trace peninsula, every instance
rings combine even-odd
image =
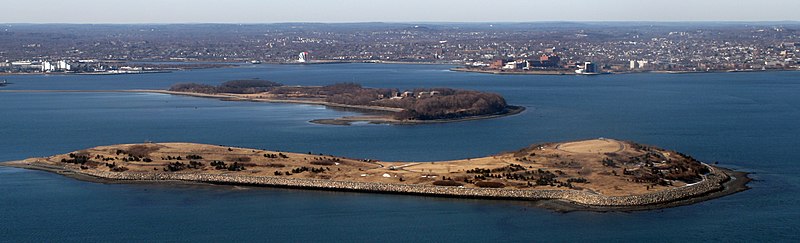
[[[414,124],[448,122],[492,118],[516,114],[524,111],[524,107],[508,105],[503,97],[497,94],[474,91],[445,88],[417,89],[405,90],[382,88],[366,88],[354,83],[342,83],[325,86],[285,86],[279,83],[263,80],[234,80],[215,86],[193,83],[183,83],[174,85],[168,90],[145,90],[141,92],[149,92],[217,98],[235,101],[246,101],[312,104],[356,110],[368,113],[368,115],[316,120],[311,122],[326,124],[346,125],[356,122],[399,124]]]
[[[687,155],[646,145],[610,139],[595,139],[582,141],[536,144],[519,150],[486,157],[434,162],[387,162],[365,159],[357,159],[310,153],[294,153],[211,145],[184,143],[154,143],[102,146],[54,156],[2,163],[1,165],[48,171],[85,180],[108,182],[189,182],[327,190],[406,194],[451,197],[522,200],[537,201],[539,206],[568,210],[620,211],[653,209],[688,204],[745,190],[748,179],[744,173],[736,172],[702,163]]]

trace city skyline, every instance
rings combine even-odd
[[[288,2],[264,2],[252,0],[226,1],[194,0],[175,0],[168,3],[154,0],[142,0],[133,5],[121,5],[115,2],[91,0],[78,0],[69,2],[45,0],[33,2],[18,2],[0,9],[0,23],[100,23],[121,24],[144,23],[256,23],[311,22],[336,23],[351,22],[532,22],[565,21],[590,22],[617,21],[693,22],[712,21],[800,21],[796,9],[800,9],[800,2],[787,0],[773,0],[732,4],[728,1],[716,0],[697,2],[682,0],[667,2],[649,2],[629,0],[609,1],[574,0],[557,2],[532,1],[489,4],[485,1],[466,0],[460,1],[449,0],[435,1],[410,0],[401,2],[386,1],[345,0],[334,3],[321,0],[312,0]]]

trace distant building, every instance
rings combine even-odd
[[[28,66],[32,65],[32,62],[30,61],[15,61],[10,63],[12,64],[10,65],[15,66]]]
[[[301,52],[299,55],[298,62],[302,63],[306,63],[310,59],[309,54],[308,52]]]
[[[71,66],[67,61],[63,60],[59,61],[58,60],[56,67],[57,70],[65,71],[69,71],[71,70]]]
[[[641,60],[636,63],[638,63],[638,67],[639,69],[643,69],[647,68],[647,66],[649,63],[650,62],[643,60]]]
[[[506,61],[501,59],[497,59],[492,62],[489,67],[492,69],[501,69],[505,65]]]
[[[633,70],[636,69],[644,69],[648,66],[646,65],[650,62],[643,60],[630,60],[629,69]]]
[[[440,94],[440,92],[438,91],[431,91],[427,92],[423,91],[424,92],[419,92],[417,98],[421,98],[429,96],[435,96]]]
[[[48,61],[46,61],[41,63],[41,70],[42,72],[46,72],[55,71],[56,70],[56,66],[52,65],[52,63]]]
[[[507,70],[512,70],[517,69],[518,63],[515,61],[510,61],[512,62],[508,62],[501,68]]]
[[[492,64],[490,64],[478,61],[470,63],[467,63],[468,66],[477,67],[488,67]]]
[[[580,69],[576,70],[576,73],[581,74],[596,74],[600,73],[598,65],[592,62],[584,62]]]
[[[559,67],[561,62],[561,58],[559,56],[555,55],[541,55],[538,60],[530,60],[526,61],[526,68],[529,69],[533,69],[540,68],[538,69],[547,68],[554,68]]]
[[[584,65],[584,71],[587,73],[599,73],[599,69],[597,65],[597,64],[590,62],[585,62]]]

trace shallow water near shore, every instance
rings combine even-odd
[[[216,84],[230,79],[259,78],[295,85],[320,85],[338,82],[358,82],[370,87],[453,87],[502,93],[510,104],[528,107],[522,114],[504,118],[453,123],[409,126],[372,125],[336,126],[315,124],[308,121],[359,114],[309,105],[230,102],[192,97],[129,93],[0,93],[0,162],[49,155],[107,144],[181,141],[299,152],[309,152],[394,161],[432,161],[484,156],[537,143],[604,137],[637,141],[683,152],[703,161],[755,173],[751,190],[706,202],[669,209],[631,213],[555,212],[534,207],[528,202],[452,199],[411,196],[253,188],[107,184],[84,182],[44,172],[0,167],[0,236],[5,241],[90,240],[173,241],[286,241],[337,240],[374,241],[398,240],[533,241],[620,240],[625,241],[782,240],[800,238],[800,193],[799,162],[792,153],[800,144],[800,72],[665,75],[661,74],[608,75],[592,77],[570,76],[503,76],[442,71],[449,66],[350,64],[304,66],[262,65],[157,74],[106,76],[6,76],[13,84],[0,89],[163,89],[176,82],[201,82]]]

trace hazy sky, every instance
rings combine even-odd
[[[0,5],[0,23],[262,23],[285,22],[360,22],[373,21],[396,22],[511,22],[544,21],[763,21],[800,20],[800,0],[575,0],[370,0],[171,0],[128,0],[124,1],[104,0],[11,0]]]

